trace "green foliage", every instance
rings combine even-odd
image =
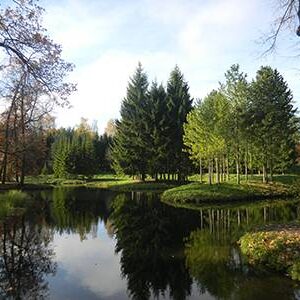
[[[274,70],[270,67],[262,67],[257,73],[256,80],[252,82],[250,89],[250,103],[245,112],[247,121],[247,129],[250,140],[255,146],[257,152],[256,154],[259,160],[259,164],[269,166],[270,172],[276,169],[283,172],[293,163],[293,157],[295,146],[295,137],[298,131],[298,120],[296,117],[296,110],[292,104],[293,96],[282,76],[276,69]]]
[[[84,119],[77,129],[60,129],[54,139],[52,146],[52,151],[53,171],[56,178],[67,178],[73,175],[83,175],[90,176],[97,173],[101,169],[108,170],[107,155],[108,149],[111,142],[111,139],[106,136],[102,136],[99,138],[98,134],[95,132],[87,125]]]
[[[149,96],[147,102],[147,106],[146,127],[147,138],[148,166],[148,172],[153,178],[159,173],[167,173],[167,164],[169,151],[170,141],[169,133],[170,123],[168,117],[166,113],[168,111],[167,102],[167,95],[165,90],[161,83],[159,86],[156,81],[152,83],[149,93]]]
[[[171,72],[169,80],[167,84],[167,102],[168,109],[167,114],[170,121],[169,132],[168,136],[170,140],[170,143],[168,149],[168,168],[171,173],[178,173],[178,179],[180,180],[184,179],[188,172],[188,160],[187,156],[183,151],[184,147],[183,140],[183,135],[184,131],[183,126],[187,119],[187,114],[191,111],[192,107],[192,99],[189,93],[189,88],[188,84],[185,80],[183,75],[177,65],[174,70]]]
[[[220,183],[220,171],[221,169],[223,182],[226,170],[228,180],[230,171],[235,165],[237,183],[240,183],[240,174],[244,173],[248,179],[248,174],[257,171],[263,171],[263,182],[268,181],[268,172],[272,181],[274,171],[285,172],[294,162],[297,137],[299,133],[299,120],[296,116],[296,110],[292,104],[292,94],[283,78],[276,69],[274,70],[270,67],[262,67],[257,73],[256,79],[250,84],[246,81],[247,76],[239,70],[239,65],[233,65],[225,75],[226,81],[218,91],[213,91],[195,106],[194,110],[188,114],[187,122],[184,126],[184,142],[187,147],[187,151],[196,164],[206,168],[210,174],[209,178],[211,183],[211,173],[215,168],[216,176],[216,182]]]
[[[225,136],[224,132],[225,128],[224,123],[224,116],[228,117],[229,114],[228,109],[228,103],[225,97],[219,92],[213,91],[188,114],[187,122],[184,126],[184,142],[187,147],[191,158],[198,162],[200,158],[207,160],[215,156],[219,156],[226,152]]]
[[[119,173],[122,171],[126,174],[133,175],[139,175],[144,179],[146,175],[147,167],[147,153],[145,150],[147,143],[145,135],[146,131],[145,124],[146,111],[145,108],[147,101],[148,78],[144,72],[140,63],[139,64],[133,77],[131,78],[127,88],[127,94],[122,103],[120,114],[121,114],[121,120],[117,124],[117,131],[114,140],[114,144],[112,152],[114,170]]]
[[[188,170],[189,164],[186,154],[182,152],[183,146],[183,125],[186,120],[187,113],[191,110],[192,99],[189,94],[189,88],[182,74],[177,66],[171,73],[166,92],[163,86],[153,82],[149,91],[148,86],[148,79],[140,64],[128,85],[126,98],[123,101],[121,108],[121,118],[117,125],[117,130],[113,145],[112,152],[114,170],[118,173],[124,173],[130,175],[138,175],[141,179],[145,179],[147,173],[157,179],[159,173],[163,175],[167,174],[170,180],[170,174],[177,174],[177,180],[185,179]]]
[[[300,281],[300,260],[296,262],[288,269],[288,272],[293,280],[297,280]]]

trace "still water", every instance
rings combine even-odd
[[[300,299],[300,285],[280,275],[271,273],[264,269],[254,270],[249,267],[241,256],[236,243],[241,234],[254,226],[268,224],[300,220],[300,203],[295,201],[283,202],[260,202],[254,205],[237,205],[230,207],[217,207],[192,210],[172,207],[160,202],[157,194],[144,194],[138,193],[118,194],[111,192],[78,188],[58,189],[51,191],[34,192],[24,211],[5,218],[0,225],[0,299],[174,299]]]

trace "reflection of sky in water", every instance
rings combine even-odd
[[[55,234],[53,243],[55,247],[56,259],[58,266],[56,276],[49,278],[49,286],[51,299],[128,299],[126,291],[126,280],[121,279],[120,264],[119,266],[120,255],[115,253],[115,240],[110,238],[107,234],[103,222],[99,222],[97,227],[97,236],[93,238],[92,234],[88,234],[86,239],[81,242],[79,234]]]
[[[61,234],[55,233],[53,243],[56,255],[55,259],[58,264],[57,271],[54,277],[48,278],[51,299],[63,300],[100,299],[128,299],[127,288],[127,280],[121,278],[120,261],[120,254],[115,254],[115,240],[109,236],[103,222],[99,221],[96,227],[96,232],[90,232],[82,242],[79,234],[74,234],[65,233]],[[197,299],[210,300],[215,298],[206,293],[200,296],[196,284],[193,284],[192,292],[188,299]],[[169,299],[169,290],[167,290],[164,298],[161,294],[159,299]],[[150,299],[156,299],[153,294]]]

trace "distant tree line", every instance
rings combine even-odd
[[[90,176],[98,173],[111,171],[110,162],[109,151],[112,140],[112,136],[105,134],[99,136],[97,129],[88,125],[86,119],[82,119],[80,125],[76,128],[63,128],[53,131],[48,137],[50,150],[48,154],[48,159],[45,163],[44,169],[44,173],[53,173],[55,177],[62,178],[67,178],[76,175],[81,175]]]

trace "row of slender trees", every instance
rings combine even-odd
[[[257,72],[256,78],[249,83],[244,73],[240,72],[238,65],[233,65],[225,75],[226,81],[219,89],[213,91],[201,101],[198,102],[193,110],[187,117],[187,122],[184,126],[184,142],[192,159],[200,165],[200,175],[204,166],[208,171],[210,184],[213,180],[213,172],[216,171],[215,179],[217,183],[228,178],[231,170],[236,169],[237,184],[240,182],[240,174],[244,173],[247,179],[248,173],[262,172],[264,183],[271,179],[274,171],[283,172],[293,164],[295,160],[296,141],[299,136],[299,120],[296,115],[296,110],[293,106],[293,99],[292,94],[287,84],[277,70],[270,67],[261,67]]]
[[[299,136],[299,120],[296,115],[296,110],[293,106],[293,96],[282,76],[277,70],[270,67],[261,67],[257,72],[255,80],[248,82],[246,73],[241,72],[238,65],[234,65],[225,73],[225,80],[218,89],[213,91],[202,100],[198,100],[193,108],[188,85],[178,67],[171,72],[166,89],[155,81],[149,88],[147,76],[140,63],[128,85],[127,94],[122,103],[121,110],[121,117],[117,124],[117,130],[112,149],[113,166],[116,172],[122,172],[145,179],[146,174],[150,174],[154,179],[169,179],[182,181],[192,169],[188,156],[200,169],[201,182],[204,169],[208,171],[210,184],[215,180],[218,183],[229,179],[231,173],[235,171],[238,184],[242,174],[262,173],[264,183],[271,179],[274,172],[283,172],[295,162],[295,155],[296,143]]]

